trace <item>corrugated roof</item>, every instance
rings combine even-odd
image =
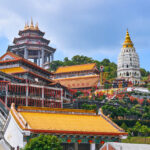
[[[105,144],[100,150],[104,149],[102,148],[104,147],[108,144],[109,144],[114,148],[116,149],[114,150],[150,150],[150,145],[148,144],[139,144],[125,143],[121,143],[111,142],[107,142],[109,143],[105,143]]]
[[[95,69],[93,68],[97,65],[94,63],[90,63],[88,64],[83,64],[79,65],[67,66],[59,67],[55,72],[55,74],[60,73],[75,72],[89,70]]]

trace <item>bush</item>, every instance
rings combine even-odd
[[[91,110],[96,110],[97,106],[96,108],[96,104],[92,105],[91,105],[84,103],[83,105],[82,103],[82,107],[81,105],[82,109]]]
[[[25,150],[62,150],[62,146],[60,145],[61,141],[55,136],[49,135],[39,135],[39,136],[32,139],[31,139],[29,143],[27,143],[24,149]]]

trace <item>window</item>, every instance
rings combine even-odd
[[[127,71],[126,76],[129,76],[129,73]]]

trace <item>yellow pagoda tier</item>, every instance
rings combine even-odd
[[[125,40],[123,44],[123,48],[129,47],[133,47],[133,43],[132,43],[129,33],[127,28]]]

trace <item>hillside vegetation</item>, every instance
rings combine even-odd
[[[113,79],[117,77],[117,65],[113,62],[112,62],[108,59],[103,59],[102,61],[94,60],[93,58],[81,55],[75,55],[77,56],[73,56],[70,60],[68,57],[65,57],[63,61],[57,60],[52,62],[50,66],[50,71],[56,71],[57,68],[61,66],[66,66],[77,65],[91,63],[96,63],[98,69],[103,65],[105,69],[103,70],[106,72],[108,72],[108,76],[107,79]],[[141,73],[143,79],[146,79],[147,75],[148,77],[149,72],[142,68],[140,69]]]

